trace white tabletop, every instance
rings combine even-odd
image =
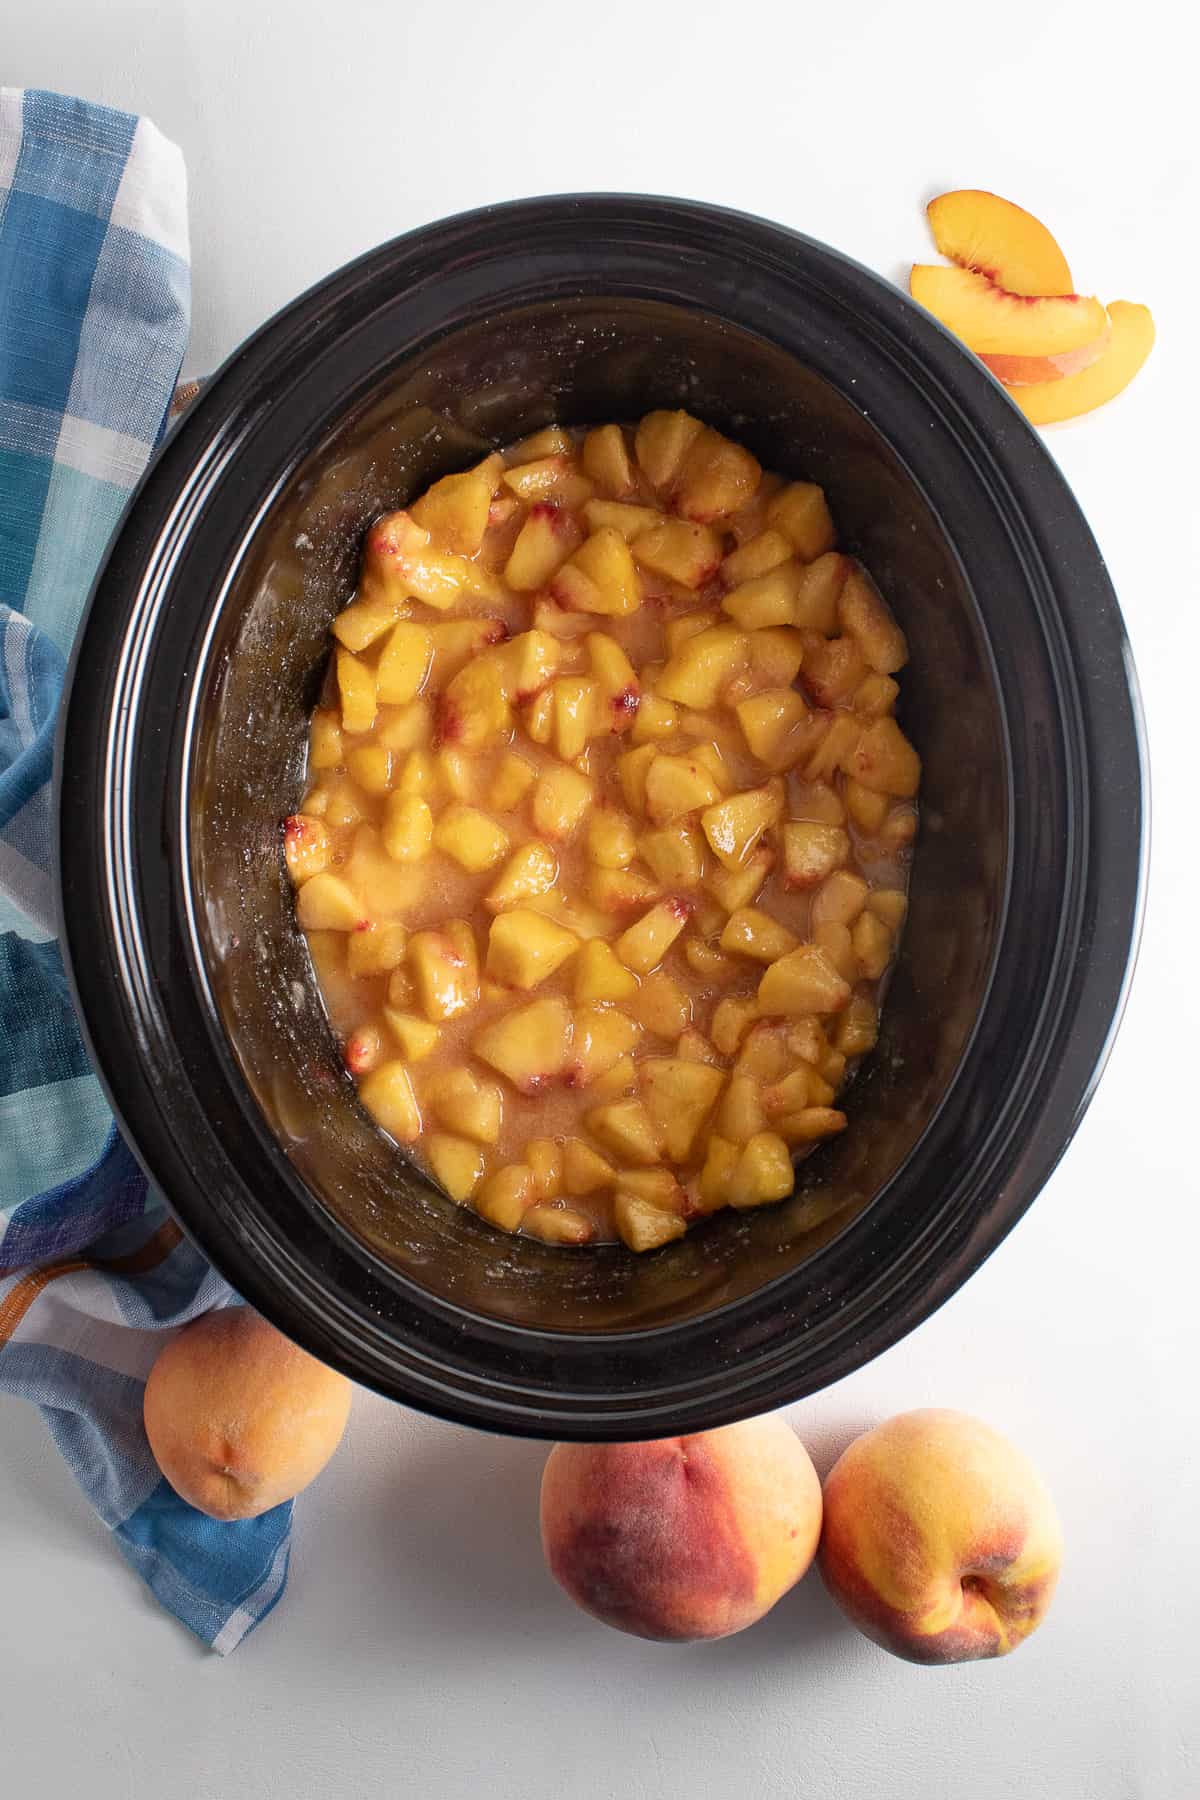
[[[1011,0],[996,8],[867,0],[841,7],[631,4],[408,5],[392,0],[13,0],[4,9],[4,81],[65,89],[150,114],[185,150],[193,198],[195,329],[188,370],[206,371],[272,310],[343,260],[410,226],[478,203],[551,190],[624,189],[693,195],[773,216],[836,244],[889,276],[928,254],[921,202],[946,186],[987,185],[1037,210],[1059,231],[1083,289],[1153,304],[1160,344],[1134,389],[1102,415],[1053,434],[1053,447],[1093,524],[1121,594],[1140,667],[1155,759],[1156,847],[1145,943],[1129,1014],[1102,1090],[1065,1162],[1025,1221],[961,1293],[913,1337],[794,1414],[823,1472],[841,1442],[867,1423],[918,1404],[962,1406],[1005,1429],[1043,1465],[1066,1520],[1067,1562],[1056,1605],[1042,1632],[1006,1661],[931,1672],[892,1660],[849,1629],[812,1576],[756,1630],[714,1646],[660,1648],[613,1634],[574,1611],[543,1572],[535,1527],[540,1447],[474,1435],[360,1396],[341,1454],[299,1509],[291,1585],[273,1617],[226,1663],[206,1654],[157,1608],[106,1541],[30,1408],[0,1400],[0,1788],[109,1797],[473,1795],[526,1800],[746,1796],[753,1800],[1181,1800],[1200,1791],[1197,1229],[1196,1070],[1200,550],[1195,533],[1196,106],[1167,0],[1122,12],[1060,0]]]

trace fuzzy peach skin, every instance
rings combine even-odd
[[[917,1663],[946,1663],[1004,1655],[1040,1625],[1053,1596],[1062,1558],[1062,1534],[1054,1504],[1040,1476],[1020,1451],[984,1423],[957,1411],[930,1409],[900,1414],[853,1441],[825,1480],[820,1569],[832,1596],[866,1635],[898,1656]]]
[[[144,1399],[144,1426],[158,1466],[175,1491],[199,1510],[220,1521],[254,1517],[295,1496],[322,1470],[341,1440],[351,1404],[352,1384],[293,1344],[248,1307],[233,1307],[208,1314],[184,1328],[160,1353],[147,1380]]]
[[[741,1630],[761,1618],[809,1568],[820,1535],[821,1489],[807,1452],[783,1418],[766,1417],[699,1434],[646,1443],[555,1446],[546,1464],[540,1496],[543,1546],[550,1571],[573,1600],[604,1623],[637,1636],[670,1642],[718,1638]]]

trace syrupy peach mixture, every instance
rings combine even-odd
[[[792,1191],[795,1159],[848,1124],[836,1098],[856,1062],[876,1044],[879,996],[902,926],[920,763],[893,716],[906,640],[864,569],[838,550],[822,489],[763,473],[752,454],[684,412],[654,412],[633,429],[611,423],[581,435],[554,428],[435,484],[409,508],[380,518],[367,535],[356,596],[337,618],[327,697],[312,719],[309,791],[284,831],[287,862],[327,1009],[367,1113],[457,1200],[500,1227],[568,1246],[617,1237],[638,1251],[666,1244],[702,1214],[775,1202]]]

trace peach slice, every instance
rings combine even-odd
[[[1020,386],[1061,379],[1089,367],[1105,353],[1111,340],[1111,326],[1098,338],[1076,350],[1052,356],[1006,355],[986,355],[980,358],[995,376],[1009,386]]]
[[[917,264],[911,269],[910,294],[978,354],[1008,354],[1055,355],[1079,349],[1104,334],[1107,315],[1098,300],[1071,293],[1042,298],[1028,298],[1008,291],[973,270]]]
[[[967,189],[948,192],[935,198],[925,209],[938,250],[953,262],[981,274],[1009,292],[1026,297],[1046,297],[1071,293],[1074,285],[1067,261],[1054,237],[1038,219],[1020,207],[988,191]]]
[[[1120,300],[1109,305],[1112,334],[1106,352],[1087,369],[1055,381],[1012,389],[1011,397],[1035,426],[1064,421],[1096,408],[1117,395],[1127,386],[1147,359],[1155,341],[1155,327],[1149,308]]]

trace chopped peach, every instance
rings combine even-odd
[[[885,717],[874,721],[861,735],[845,772],[867,789],[910,800],[919,788],[921,767],[918,755],[893,718]]]
[[[713,1122],[713,1129],[719,1135],[732,1143],[742,1145],[767,1128],[760,1084],[749,1076],[742,1075],[731,1078]]]
[[[589,529],[594,531],[605,528],[616,530],[630,543],[644,531],[662,521],[664,515],[652,507],[597,499],[588,501],[584,507],[584,515]]]
[[[811,926],[812,940],[823,953],[846,982],[852,985],[859,979],[859,964],[854,949],[849,927],[839,922],[828,921]]]
[[[461,473],[449,475],[434,483],[410,509],[410,517],[446,549],[464,557],[474,557],[480,549],[487,526],[492,498],[498,488],[503,467],[501,456],[491,455],[474,468]]]
[[[382,841],[387,854],[397,862],[410,863],[422,860],[429,854],[433,841],[433,816],[429,803],[418,795],[397,792],[389,798],[383,818]]]
[[[636,489],[637,479],[631,464],[623,433],[617,424],[609,424],[590,431],[584,438],[581,457],[583,470],[600,492],[615,500],[621,499]]]
[[[610,807],[598,807],[589,815],[587,834],[587,851],[589,860],[601,868],[614,869],[625,869],[637,855],[638,844],[633,825],[628,816]]]
[[[627,1055],[618,1059],[608,1070],[594,1078],[589,1085],[589,1098],[596,1102],[616,1101],[634,1097],[637,1089],[637,1067],[632,1056]],[[568,1080],[575,1086],[582,1086],[581,1082],[575,1078],[576,1072],[573,1066],[568,1073]]]
[[[802,889],[817,887],[833,870],[848,862],[850,853],[850,837],[840,826],[793,820],[782,827],[782,839],[785,886]]]
[[[786,1035],[776,1022],[763,1021],[751,1025],[738,1052],[733,1072],[735,1076],[748,1075],[765,1085],[780,1081],[790,1068],[790,1053]]]
[[[600,939],[594,939],[582,944],[574,966],[574,998],[577,1003],[623,1001],[638,993],[637,979],[625,968],[609,945]]]
[[[437,708],[437,735],[440,743],[464,750],[476,749],[491,737],[510,728],[511,710],[505,691],[503,666],[494,659],[497,653],[492,651],[483,654],[458,672],[439,698]]]
[[[839,1011],[849,1002],[851,988],[816,945],[803,945],[769,965],[760,981],[757,998],[760,1011],[764,1014],[819,1014]]]
[[[838,770],[847,771],[857,751],[863,732],[862,724],[853,715],[843,711],[828,715],[813,715],[814,724],[823,718],[827,722],[816,735],[811,749],[803,764],[805,775],[813,782],[827,782]]]
[[[833,1041],[835,1049],[848,1059],[868,1054],[876,1045],[878,1038],[878,1012],[872,1001],[857,995],[839,1017]]]
[[[714,1132],[709,1136],[706,1157],[699,1181],[698,1210],[705,1213],[717,1210],[729,1204],[730,1184],[741,1153],[741,1146]]]
[[[571,1197],[582,1197],[611,1187],[616,1179],[616,1172],[611,1164],[580,1138],[569,1137],[563,1148],[563,1180],[565,1193]]]
[[[828,922],[852,925],[865,906],[868,893],[867,882],[853,871],[844,868],[835,870],[824,880],[814,895],[811,910],[811,919],[814,926]]]
[[[349,651],[340,648],[336,653],[335,661],[343,731],[353,734],[369,731],[375,720],[377,706],[376,673]]]
[[[677,899],[663,901],[654,906],[618,938],[614,947],[618,956],[625,965],[639,974],[646,974],[658,965],[686,924],[689,908]]]
[[[724,558],[721,565],[722,580],[730,590],[767,572],[791,560],[793,553],[791,542],[783,533],[775,529],[766,529],[748,540]]]
[[[434,1174],[451,1199],[462,1205],[470,1199],[483,1176],[485,1165],[484,1153],[478,1144],[462,1137],[434,1133],[422,1138],[422,1150],[431,1165]]]
[[[599,1142],[616,1157],[619,1163],[635,1166],[655,1165],[662,1161],[655,1126],[645,1105],[636,1100],[623,1100],[595,1108],[585,1115],[587,1125]],[[703,1065],[683,1065],[695,1069]]]
[[[364,744],[351,749],[346,756],[347,771],[356,784],[364,793],[378,795],[386,793],[392,785],[394,761],[392,751],[379,744]]]
[[[299,885],[325,868],[329,859],[329,841],[324,823],[319,819],[300,813],[291,815],[284,823],[284,851],[289,874],[294,884]]]
[[[782,808],[782,795],[769,784],[764,787],[745,790],[707,808],[701,815],[701,825],[712,850],[727,869],[739,869],[747,863],[763,832],[778,821]]]
[[[587,678],[560,676],[549,687],[551,706],[549,742],[558,756],[567,762],[574,762],[582,753],[595,728],[600,704],[599,684]]]
[[[899,932],[907,914],[908,902],[904,890],[892,888],[872,889],[865,902],[867,909],[881,920],[894,935]]]
[[[619,915],[641,910],[661,896],[661,886],[632,869],[614,870],[597,868],[589,878],[587,890],[590,900],[602,912],[609,915]]]
[[[439,1041],[440,1034],[439,1027],[415,1015],[387,1006],[384,1010],[384,1021],[408,1062],[419,1061],[432,1054]]]
[[[556,996],[532,1002],[504,1014],[482,1029],[472,1041],[473,1053],[511,1081],[522,1093],[533,1094],[560,1076],[567,1062],[571,1028],[571,1013],[566,1001]]]
[[[927,207],[927,214],[938,250],[956,264],[975,271],[1013,294],[1029,297],[1050,297],[1071,293],[1074,284],[1065,256],[1047,228],[1034,215],[986,190],[955,190],[936,197]]]
[[[659,697],[701,710],[713,707],[723,686],[747,664],[750,643],[747,634],[733,626],[716,626],[687,639],[671,657],[656,685]]]
[[[658,753],[654,744],[646,744],[621,754],[617,760],[617,773],[627,807],[633,812],[643,814],[646,810],[646,783],[649,768]]]
[[[1104,353],[1086,369],[1054,381],[1013,388],[1010,396],[1035,426],[1063,421],[1087,412],[1112,399],[1126,387],[1147,359],[1155,341],[1155,326],[1148,308],[1120,300],[1109,305],[1110,337]]]
[[[399,1143],[413,1143],[421,1134],[421,1118],[406,1066],[401,1060],[384,1062],[366,1075],[359,1083],[359,1097],[365,1109],[382,1129]]]
[[[676,889],[694,887],[700,881],[703,871],[703,842],[695,828],[678,818],[654,830],[644,833],[636,841],[636,848],[661,884]],[[649,777],[647,785],[649,798]]]
[[[766,1204],[785,1197],[791,1192],[794,1184],[794,1173],[788,1148],[782,1137],[770,1132],[762,1132],[752,1137],[742,1150],[728,1183],[728,1198],[730,1206],[740,1209]]]
[[[493,663],[499,670],[504,696],[521,706],[543,690],[563,660],[563,646],[553,635],[537,629],[515,635],[499,652],[493,652]]]
[[[679,1037],[676,1048],[677,1055],[684,1060],[706,1063],[714,1065],[718,1064],[718,1053],[708,1039],[694,1027],[690,1027]]]
[[[546,770],[538,779],[533,792],[533,821],[538,832],[549,839],[561,840],[570,837],[582,820],[594,798],[594,785],[573,768],[565,766]]]
[[[636,611],[642,602],[641,584],[628,543],[620,533],[610,528],[603,528],[590,534],[549,583],[551,596],[567,609],[606,615],[624,616]]]
[[[676,1238],[683,1236],[686,1228],[683,1218],[676,1213],[668,1211],[627,1192],[619,1191],[614,1200],[614,1218],[622,1240],[628,1248],[638,1252],[644,1252],[659,1248]]]
[[[489,1082],[482,1081],[469,1069],[461,1066],[448,1068],[435,1077],[424,1091],[430,1108],[441,1124],[482,1145],[493,1145],[498,1141],[502,1117],[502,1099],[499,1090]]]
[[[549,501],[538,501],[530,508],[515,541],[504,571],[504,580],[511,589],[520,592],[531,592],[545,587],[559,568],[578,548],[583,536],[573,513]]]
[[[471,801],[475,793],[475,780],[476,762],[462,751],[449,746],[443,746],[437,751],[436,766],[439,787],[443,788],[455,799],[465,803]]]
[[[632,724],[639,709],[641,687],[633,667],[616,640],[604,633],[591,633],[585,641],[592,675],[598,688],[608,729],[619,733]]]
[[[515,752],[506,751],[496,769],[488,793],[489,803],[498,813],[509,813],[517,807],[533,785],[537,777],[537,771]]]
[[[304,931],[366,931],[371,921],[364,913],[363,903],[343,879],[327,871],[315,874],[302,885],[297,896],[296,911],[298,922]]]
[[[712,1042],[721,1055],[731,1056],[736,1054],[746,1034],[761,1014],[756,997],[724,997],[718,1004],[714,1012],[711,1025]]]
[[[409,941],[407,957],[417,996],[427,1018],[435,1022],[451,1018],[470,1008],[478,998],[478,972],[476,960],[467,953],[465,943],[447,928],[417,932]]]
[[[508,835],[491,815],[469,806],[459,804],[448,807],[439,818],[434,831],[434,845],[470,873],[480,873],[492,868],[505,856],[509,845]]]
[[[357,1027],[346,1041],[344,1059],[347,1070],[357,1078],[368,1072],[378,1064],[382,1056],[383,1038],[377,1025],[370,1023]]]
[[[868,666],[877,673],[888,675],[903,666],[909,657],[905,636],[877,590],[863,571],[856,568],[849,576],[841,589],[838,601],[839,622],[843,631],[855,639]]]
[[[759,848],[749,857],[744,866],[737,868],[719,867],[706,874],[705,885],[725,912],[732,913],[753,901],[775,863],[775,852],[766,848]]]
[[[390,973],[405,957],[409,935],[404,924],[394,921],[379,921],[371,924],[368,929],[355,931],[347,941],[347,972],[353,977]]]
[[[746,907],[731,913],[720,938],[721,948],[729,953],[743,955],[764,963],[773,963],[796,948],[799,941],[795,933],[760,908]]]
[[[574,1015],[572,1051],[568,1078],[571,1085],[582,1087],[588,1085],[607,1072],[636,1049],[641,1036],[641,1025],[616,1006],[588,1003],[576,1008]]]
[[[419,697],[401,707],[382,709],[376,726],[376,741],[384,747],[395,752],[407,752],[428,746],[433,737],[433,708],[428,698]]]
[[[724,1085],[724,1072],[709,1065],[676,1058],[648,1058],[640,1064],[640,1078],[645,1107],[666,1155],[675,1163],[685,1162],[690,1156],[696,1140]]]
[[[809,1144],[837,1134],[846,1129],[847,1121],[846,1114],[832,1107],[808,1107],[797,1113],[781,1116],[776,1122],[779,1133],[790,1144]]]
[[[532,1206],[524,1215],[521,1222],[521,1231],[550,1244],[563,1244],[578,1245],[590,1242],[597,1232],[592,1221],[576,1209],[541,1202]]]
[[[500,913],[491,923],[485,968],[490,977],[508,987],[530,990],[553,974],[579,947],[578,937],[543,915],[520,907]]]
[[[796,625],[795,598],[798,582],[797,564],[789,561],[745,581],[733,589],[722,602],[723,609],[744,629],[749,630]]]
[[[846,810],[836,789],[823,781],[817,780],[801,783],[793,783],[790,788],[791,810],[794,820],[834,826],[845,825]]]
[[[867,980],[876,981],[883,975],[891,959],[893,944],[892,935],[883,921],[870,911],[864,910],[855,921],[852,931],[852,943],[862,976]]]
[[[691,1022],[692,1005],[688,995],[670,975],[660,969],[645,976],[629,1004],[629,1011],[646,1032],[665,1038],[678,1039]]]
[[[683,518],[702,523],[727,516],[742,507],[754,494],[762,475],[761,466],[749,451],[710,428],[706,428],[687,447],[674,488],[674,500],[677,511]]]
[[[728,985],[739,978],[742,970],[735,958],[726,954],[706,939],[688,939],[684,946],[684,957],[689,966],[705,985],[706,989]]]
[[[515,1232],[536,1200],[533,1174],[526,1164],[513,1164],[505,1167],[488,1176],[473,1197],[475,1208],[488,1221],[507,1231]]]
[[[1072,293],[1042,298],[1027,298],[1007,291],[984,276],[968,269],[916,264],[910,274],[910,291],[913,297],[977,353],[1049,355],[1075,350],[1101,335],[1108,328],[1108,318],[1099,301]]]
[[[889,797],[866,788],[853,779],[847,778],[844,789],[846,813],[858,830],[874,836],[881,829],[890,807]]]
[[[793,766],[806,743],[809,709],[803,697],[793,687],[769,689],[739,703],[735,709],[746,742],[752,754],[774,772]]]
[[[835,531],[823,490],[815,484],[804,482],[792,482],[774,495],[767,505],[767,519],[769,526],[781,532],[790,542],[796,555],[806,564],[834,548]]]
[[[533,840],[514,851],[485,897],[484,904],[491,911],[500,912],[519,905],[530,898],[550,892],[558,877],[558,861],[551,847],[537,840]]]
[[[486,648],[503,641],[508,635],[508,627],[503,620],[492,617],[436,620],[426,626],[432,643],[432,660],[427,683],[432,687],[444,686],[468,662]]]
[[[685,613],[667,621],[664,627],[664,637],[668,656],[675,656],[689,639],[722,623],[721,615],[714,610],[703,609],[698,611]]]
[[[411,609],[399,590],[357,597],[339,613],[331,628],[334,638],[348,651],[359,653],[373,643]]]
[[[314,712],[310,732],[308,766],[311,771],[340,767],[344,758],[339,714],[327,709],[318,709]]]
[[[688,450],[705,429],[701,421],[682,411],[655,411],[641,419],[635,435],[635,453],[640,467],[652,485],[661,490],[670,490],[676,481]]]
[[[721,790],[710,771],[697,756],[655,755],[647,771],[645,787],[645,808],[652,821],[659,825],[665,825],[678,818],[709,805],[718,799]]]
[[[768,687],[789,687],[794,681],[803,661],[803,641],[799,632],[790,627],[768,627],[756,631],[750,636],[748,678]]]
[[[633,543],[633,555],[638,566],[690,590],[698,589],[715,574],[720,565],[720,543],[716,535],[704,525],[686,520],[662,518],[659,522],[638,533]]]

